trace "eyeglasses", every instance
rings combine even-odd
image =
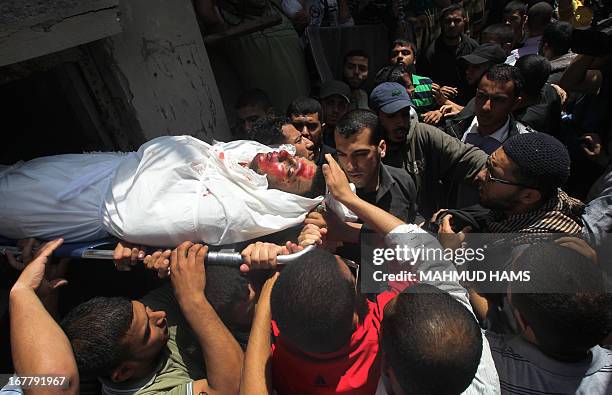
[[[486,163],[486,167],[487,175],[486,180],[489,181],[497,183],[509,185],[522,187],[524,188],[537,189],[535,187],[520,183],[502,179],[492,176],[493,167],[491,161],[490,156]]]
[[[305,126],[311,132],[313,132],[318,128],[320,127],[320,123],[316,122],[293,122],[292,124],[298,131],[302,131]]]

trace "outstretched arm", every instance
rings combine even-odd
[[[197,338],[203,353],[203,357],[207,370],[207,379],[193,382],[193,393],[224,394],[233,394],[238,392],[243,358],[242,350],[237,342],[218,316],[206,298],[204,293],[206,280],[204,262],[208,250],[207,246],[185,242],[172,252],[170,263],[170,277],[178,303],[183,314]]]
[[[11,351],[16,373],[20,375],[53,375],[65,377],[69,387],[64,393],[73,394],[79,394],[79,376],[73,352],[69,341],[65,334],[43,305],[37,294],[47,295],[67,281],[59,279],[49,281],[44,278],[46,265],[53,251],[62,244],[62,240],[58,239],[43,246],[36,257],[23,271],[11,290],[9,302],[10,310],[10,321]],[[26,390],[26,394],[38,394],[57,393],[57,389],[46,389],[39,387],[34,389]]]

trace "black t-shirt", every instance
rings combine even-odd
[[[531,127],[537,131],[546,133],[556,137],[560,134],[561,111],[561,101],[559,96],[555,89],[549,84],[545,84],[541,91],[539,103],[517,110],[514,114],[515,118],[522,123]]]

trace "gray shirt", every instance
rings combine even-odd
[[[545,355],[535,346],[517,335],[504,335],[488,332],[487,336],[499,375],[502,394],[579,394],[583,395],[612,394],[612,351],[597,346],[591,349],[589,357],[579,362],[569,363],[556,360]]]

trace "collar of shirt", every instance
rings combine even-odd
[[[496,131],[488,136],[493,138],[501,143],[502,143],[508,138],[509,130],[510,117],[508,117],[504,125]],[[478,123],[477,116],[474,116],[471,124],[466,131],[460,141],[465,142],[467,135],[471,133],[478,133]]]

